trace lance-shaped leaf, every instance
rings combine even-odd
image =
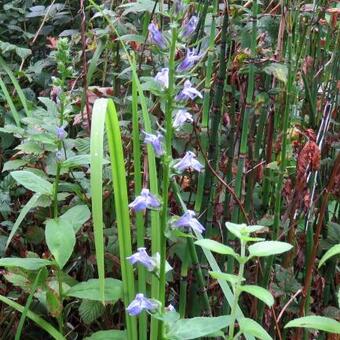
[[[251,257],[261,257],[275,255],[283,253],[290,250],[293,246],[290,244],[284,242],[276,241],[265,241],[263,242],[259,242],[249,246],[248,250]]]
[[[203,239],[196,241],[195,244],[200,246],[204,248],[217,253],[220,254],[226,255],[230,255],[236,258],[238,256],[232,248],[216,241],[208,239]]]
[[[240,287],[243,292],[246,292],[256,297],[261,300],[265,303],[270,307],[274,304],[274,299],[271,293],[267,290],[259,286],[253,285],[244,285]]]

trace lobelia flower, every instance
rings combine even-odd
[[[187,151],[183,158],[176,163],[173,167],[176,170],[180,173],[189,168],[191,168],[199,172],[201,172],[204,168],[204,166],[196,159],[196,155],[191,151]]]
[[[55,155],[57,162],[62,162],[64,159],[64,154],[62,150],[58,150]]]
[[[161,86],[163,88],[168,88],[169,84],[169,69],[167,68],[162,68],[161,71],[156,74],[155,79]]]
[[[157,26],[153,23],[150,23],[148,26],[149,35],[150,39],[151,42],[157,45],[162,49],[164,49],[167,47],[167,43],[162,33],[158,30]]]
[[[143,310],[146,310],[152,312],[159,308],[159,303],[151,299],[143,297],[145,295],[141,293],[137,293],[135,298],[129,305],[126,309],[126,310],[130,316],[136,316],[140,314]]]
[[[184,59],[178,66],[177,69],[178,72],[183,72],[187,71],[195,65],[193,64],[201,58],[201,55],[196,54],[195,50],[193,48],[192,50],[188,49],[187,49],[186,57]]]
[[[173,312],[177,310],[170,304],[169,303],[168,307],[164,308],[169,312]]]
[[[202,225],[195,217],[196,216],[195,212],[191,210],[187,210],[181,217],[174,222],[172,223],[172,227],[175,228],[188,228],[190,227],[191,229],[196,231],[201,234],[205,229]]]
[[[140,195],[136,197],[134,201],[129,204],[129,207],[135,211],[141,211],[147,208],[156,208],[160,207],[160,203],[156,196],[149,192],[149,190],[145,188],[143,188]]]
[[[63,140],[67,137],[67,133],[62,126],[61,127],[57,127],[56,129],[56,133],[57,137],[59,140]]]
[[[147,270],[151,272],[155,269],[156,265],[156,261],[151,257],[147,254],[146,249],[147,248],[141,247],[137,249],[137,252],[128,257],[127,258],[129,262],[133,265],[137,263],[139,263],[146,267]]]
[[[175,117],[173,123],[173,127],[174,129],[178,129],[182,127],[183,126],[185,122],[190,121],[188,122],[193,122],[193,120],[192,116],[189,112],[184,109],[180,109],[175,112]]]
[[[192,16],[183,26],[182,33],[181,31],[181,36],[182,38],[186,38],[190,37],[190,36],[196,29],[198,22],[198,17],[196,16]]]
[[[189,79],[184,82],[184,87],[180,93],[179,92],[175,98],[175,100],[180,101],[190,99],[195,99],[198,95],[198,97],[203,98],[202,94],[196,89],[193,87]]]
[[[156,155],[160,157],[161,156],[165,153],[163,145],[163,139],[164,139],[163,135],[159,132],[158,131],[157,135],[151,134],[144,131],[143,132],[145,136],[144,141],[144,143],[149,144],[151,144],[154,150]]]

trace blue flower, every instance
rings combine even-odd
[[[57,137],[59,140],[63,140],[67,137],[67,133],[62,126],[61,127],[57,127],[56,129],[56,133]]]
[[[151,257],[147,254],[146,249],[147,248],[141,247],[137,249],[137,252],[128,257],[127,258],[129,262],[133,265],[137,263],[139,263],[146,267],[148,271],[152,272],[155,269],[156,265],[156,261]]]
[[[193,67],[195,62],[201,58],[201,55],[197,55],[194,49],[190,50],[191,49],[187,49],[186,57],[184,59],[178,66],[177,69],[178,72],[183,72],[187,71]]]
[[[172,227],[175,228],[191,228],[191,229],[196,231],[201,234],[205,229],[202,225],[195,217],[196,216],[195,212],[191,210],[187,210],[182,216],[172,223]]]
[[[202,94],[196,89],[193,87],[189,79],[184,82],[184,87],[182,91],[175,97],[175,100],[179,101],[183,101],[189,99],[195,99],[198,95],[198,97],[203,98]]]
[[[160,72],[159,71],[155,77],[155,80],[160,84],[162,88],[168,88],[169,84],[169,69],[167,68],[162,68]]]
[[[62,162],[64,159],[64,154],[62,150],[58,150],[55,155],[57,162]]]
[[[138,293],[135,298],[129,305],[126,309],[126,310],[130,316],[136,316],[138,315],[144,310],[151,312],[153,312],[160,307],[160,303],[148,298],[144,298],[144,294],[140,293]]]
[[[191,35],[196,29],[198,22],[198,17],[196,16],[192,16],[183,26],[181,34],[182,38],[187,38],[191,36]]]
[[[162,49],[164,49],[167,47],[167,43],[164,37],[157,27],[154,23],[150,23],[148,27],[149,34],[150,40],[153,43],[157,45]]]
[[[178,130],[180,128],[184,125],[185,122],[190,121],[188,122],[193,122],[193,119],[191,114],[184,109],[180,109],[175,112],[175,115],[173,123],[173,128]]]
[[[144,188],[142,190],[140,195],[136,197],[134,201],[129,204],[129,207],[135,211],[141,211],[146,209],[147,208],[149,209],[154,208],[158,208],[160,207],[160,203],[156,196],[150,193],[148,189]]]
[[[151,144],[154,150],[156,155],[159,157],[163,155],[165,151],[164,152],[163,144],[163,140],[164,138],[162,134],[158,132],[157,135],[151,134],[144,131],[143,132],[145,136],[144,141],[144,143],[149,144]]]
[[[204,168],[204,166],[196,159],[196,155],[191,151],[187,151],[184,157],[176,163],[173,167],[175,170],[181,173],[187,169],[191,168],[199,172],[201,172]]]

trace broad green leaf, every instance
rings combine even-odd
[[[36,314],[30,311],[27,312],[27,317],[33,321],[41,328],[51,335],[54,339],[59,340],[65,340],[67,339],[50,324]],[[21,305],[11,300],[4,296],[0,295],[0,300],[21,313],[25,312],[24,311],[24,307]]]
[[[340,244],[339,244],[332,246],[322,257],[318,267],[320,268],[328,259],[336,255],[339,255],[340,253]]]
[[[293,248],[294,247],[290,244],[284,242],[276,241],[265,241],[263,242],[259,242],[249,246],[248,250],[251,257],[252,257],[259,256],[257,257],[269,256],[283,253]]]
[[[209,273],[213,279],[214,278],[220,280],[224,280],[229,282],[233,284],[235,284],[238,280],[238,276],[231,274],[221,272],[217,272],[211,271]],[[244,279],[243,277],[242,282]]]
[[[11,172],[11,176],[20,184],[24,186],[27,189],[37,193],[51,195],[53,187],[51,183],[37,175],[29,171],[23,170],[21,171],[15,171]]]
[[[84,205],[76,205],[68,210],[62,215],[59,218],[69,223],[73,226],[75,233],[77,233],[83,224],[90,218],[91,214],[89,209],[88,206]]]
[[[229,222],[226,222],[226,228],[234,235],[238,238],[241,239],[242,236],[244,236],[244,231],[246,231],[246,224],[237,224]]]
[[[336,334],[340,334],[340,322],[330,318],[321,316],[306,316],[304,317],[298,318],[289,322],[285,326],[285,328],[297,327],[315,329],[327,332]]]
[[[82,166],[89,165],[91,161],[91,157],[88,153],[87,155],[78,155],[70,157],[66,160],[62,162],[62,168],[65,169],[69,169]],[[103,160],[103,164],[109,164],[110,162],[104,159]]]
[[[89,337],[87,337],[83,340],[125,340],[127,339],[127,335],[126,331],[116,330],[106,330],[102,331],[99,331],[95,333],[94,333]]]
[[[59,297],[55,291],[51,289],[48,289],[46,293],[46,301],[47,307],[49,314],[55,318],[61,315],[62,309],[62,305],[61,305]]]
[[[225,255],[230,255],[234,257],[237,257],[237,255],[232,248],[216,241],[209,239],[203,239],[195,242],[195,244],[214,252]]]
[[[63,219],[50,219],[46,221],[45,237],[47,245],[59,267],[62,269],[71,256],[73,251],[76,239],[74,229],[71,223]]]
[[[184,340],[195,339],[206,336],[228,326],[230,322],[230,316],[221,316],[217,317],[197,317],[189,319],[181,319],[175,322],[169,331],[167,337],[172,340]]]
[[[6,171],[15,170],[20,167],[26,164],[28,162],[24,160],[19,159],[17,160],[11,160],[4,163],[3,167],[2,172]]]
[[[265,303],[270,307],[274,304],[274,299],[271,293],[267,290],[259,286],[253,285],[244,285],[240,287],[243,292],[246,292],[256,297],[261,300]]]
[[[82,282],[70,288],[66,293],[66,295],[83,299],[99,301],[102,301],[100,291],[100,286],[99,279],[91,279],[85,282]],[[116,279],[110,278],[105,278],[105,301],[116,301],[122,298],[123,293],[122,286],[122,281]]]
[[[256,232],[261,230],[265,230],[266,228],[266,227],[259,225],[249,225],[251,226],[247,226],[247,230],[251,233]]]
[[[90,300],[84,299],[81,303],[78,310],[81,318],[85,324],[90,324],[99,318],[105,311],[105,307],[101,301]]]
[[[242,318],[238,320],[238,321],[240,329],[243,334],[247,334],[252,335],[259,339],[264,340],[272,340],[272,338],[262,326],[255,321],[249,318]]]
[[[0,266],[5,267],[17,267],[22,268],[28,270],[37,270],[48,265],[50,265],[53,263],[50,261],[45,259],[35,258],[19,258],[12,257],[8,258],[1,258],[0,261]]]

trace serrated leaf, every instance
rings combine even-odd
[[[68,210],[62,215],[58,218],[67,222],[69,222],[73,226],[75,233],[77,233],[83,224],[90,218],[91,214],[90,210],[89,209],[86,205],[78,205],[73,207]]]
[[[20,184],[24,186],[27,189],[37,193],[51,195],[52,193],[53,187],[51,183],[37,175],[29,171],[21,170],[23,171],[15,171],[11,172],[11,176]]]
[[[46,221],[45,237],[47,245],[55,260],[60,268],[62,269],[71,256],[73,251],[76,239],[74,229],[71,223],[63,219],[50,219]]]
[[[99,288],[99,279],[91,279],[85,282],[82,282],[70,288],[66,293],[67,296],[77,297],[78,298],[98,301],[102,301]],[[105,301],[116,301],[121,298],[123,293],[122,288],[122,281],[111,278],[105,278]]]
[[[99,301],[89,300],[83,300],[80,305],[79,308],[79,313],[81,318],[86,324],[90,324],[97,319],[104,313],[105,309],[104,305]]]
[[[230,247],[216,241],[209,239],[203,239],[196,241],[195,244],[200,246],[204,248],[217,253],[220,254],[226,255],[230,255],[234,257],[237,257],[237,255],[234,250]]]
[[[271,63],[271,64],[267,66],[263,69],[267,74],[272,75],[278,79],[279,80],[285,83],[287,82],[288,69],[286,65],[277,63]]]
[[[181,319],[175,322],[166,336],[170,339],[179,339],[184,340],[195,339],[206,336],[228,326],[230,322],[230,316],[221,316],[217,317],[197,317],[189,319]]]
[[[218,272],[210,271],[209,273],[212,278],[220,280],[224,280],[229,282],[233,284],[235,284],[238,280],[238,276],[236,275],[220,272]],[[244,279],[243,277],[242,282]]]
[[[340,254],[340,244],[338,244],[333,246],[332,246],[322,257],[318,266],[320,268],[328,259],[332,257]]]
[[[261,300],[265,303],[270,307],[274,304],[274,299],[271,293],[267,290],[259,286],[253,285],[244,285],[240,287],[243,292],[246,292],[256,297]]]
[[[293,247],[292,245],[284,242],[276,241],[262,241],[264,242],[259,242],[248,247],[248,249],[250,256],[255,257],[255,256],[259,257],[275,255],[283,253],[288,251],[292,249]]]
[[[262,326],[255,321],[249,318],[239,318],[238,321],[241,332],[244,334],[252,335],[262,340],[272,340],[272,338]]]
[[[336,334],[340,334],[340,322],[337,321],[333,319],[321,316],[305,316],[307,317],[302,317],[291,321],[286,324],[284,328],[297,327],[315,329],[327,332]]]
[[[22,268],[28,270],[37,270],[46,266],[52,264],[52,262],[48,260],[37,258],[20,258],[12,257],[10,258],[1,258],[0,261],[0,266],[5,267],[17,267]]]

